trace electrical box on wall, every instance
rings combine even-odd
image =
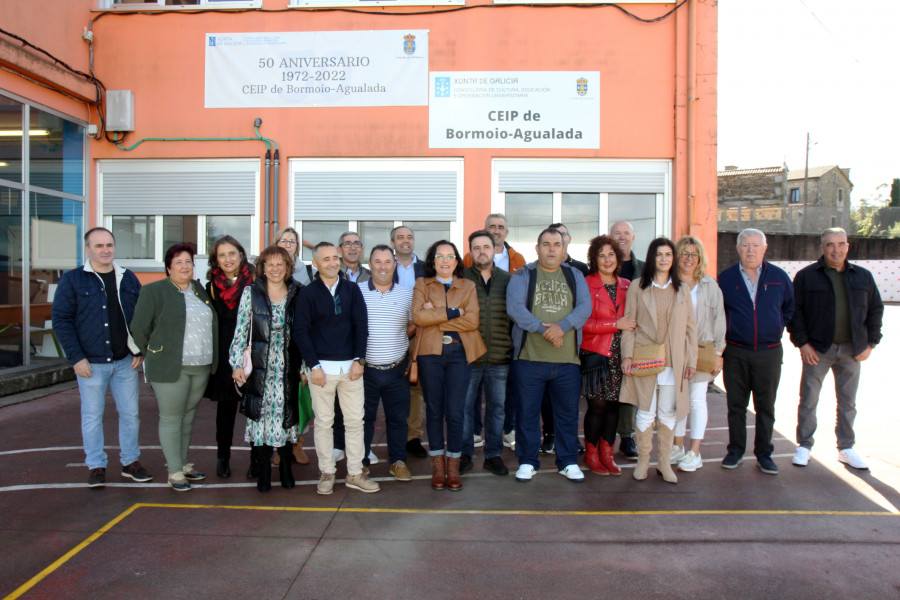
[[[106,130],[113,132],[129,132],[134,131],[134,93],[130,90],[107,90],[106,115]]]

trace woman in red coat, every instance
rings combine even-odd
[[[618,399],[622,378],[620,346],[622,330],[633,330],[636,323],[632,315],[624,315],[626,292],[631,282],[617,276],[625,256],[609,235],[601,235],[591,240],[588,255],[589,274],[586,279],[592,298],[592,313],[584,327],[580,353],[582,380],[582,392],[589,404],[584,419],[584,434],[586,446],[585,464],[591,471],[600,475],[621,475],[621,471],[613,459],[613,447],[617,430],[619,403]]]

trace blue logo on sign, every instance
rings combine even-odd
[[[435,77],[435,97],[450,97],[450,84],[451,80],[450,77]]]
[[[216,38],[213,36],[212,35],[209,39],[209,46],[212,47],[216,46]]]

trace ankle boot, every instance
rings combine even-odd
[[[257,489],[262,492],[268,492],[271,488],[271,475],[272,473],[271,462],[273,451],[272,446],[263,445],[259,447],[257,465],[258,463],[259,473],[257,484]]]
[[[250,461],[248,470],[246,476],[249,479],[257,478],[259,475],[259,446],[251,446],[250,453]]]
[[[447,458],[447,479],[446,483],[447,487],[450,491],[458,491],[462,489],[462,483],[460,471],[460,457]]]
[[[670,461],[670,454],[673,443],[674,432],[660,422],[658,425],[658,449],[657,472],[667,483],[677,484],[677,477],[672,469]]]
[[[599,457],[602,464],[611,475],[619,476],[622,474],[621,470],[614,460],[613,455],[613,447],[604,440],[600,440]]]
[[[309,458],[307,454],[303,448],[303,439],[301,435],[297,442],[293,447],[292,453],[294,458],[298,464],[302,465],[306,465],[310,462]]]
[[[637,445],[638,457],[636,466],[633,475],[636,480],[643,480],[647,478],[651,451],[652,447],[652,441],[653,429],[652,424],[643,432],[636,428],[634,436]]]
[[[295,480],[292,471],[291,462],[292,450],[291,445],[287,444],[278,448],[278,453],[281,458],[279,465],[280,482],[282,487],[286,489],[291,489],[295,487]]]
[[[605,476],[609,474],[608,470],[602,463],[599,455],[599,451],[597,446],[585,440],[586,450],[584,460],[584,464],[590,471],[599,475]]]
[[[226,454],[225,456],[218,457],[217,462],[217,476],[221,478],[231,478],[230,461],[230,455]]]
[[[434,490],[443,490],[446,486],[446,476],[445,455],[436,455],[432,457],[432,476],[431,485]]]

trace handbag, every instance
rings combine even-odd
[[[633,353],[631,369],[631,374],[635,376],[647,376],[656,375],[664,370],[666,366],[666,353],[664,344],[651,344],[642,346],[636,346]]]
[[[417,358],[421,336],[421,332],[419,327],[416,328],[416,339],[411,357],[406,371],[405,376],[409,381],[410,385],[416,385],[418,382],[418,371]]]
[[[298,418],[299,416],[298,426],[301,433],[305,430],[306,426],[314,417],[314,415],[311,404],[311,395],[308,381],[305,383],[301,383],[299,394],[299,407]]]
[[[715,369],[716,361],[717,357],[714,342],[703,342],[698,345],[698,355],[696,369],[699,372],[712,373]]]

